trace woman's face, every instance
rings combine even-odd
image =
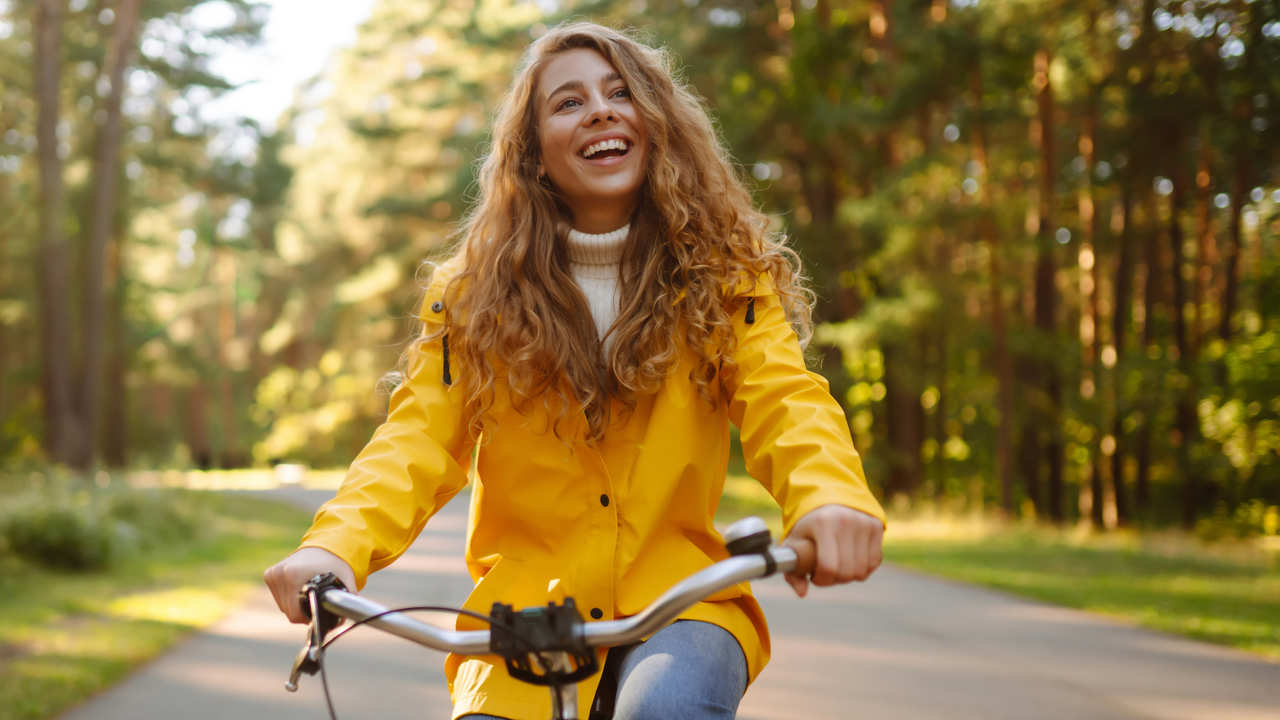
[[[590,233],[607,232],[627,223],[636,206],[646,170],[646,137],[644,125],[621,74],[600,54],[593,49],[573,49],[555,55],[542,68],[535,93],[537,128],[542,168],[551,182],[559,191],[573,215],[572,222],[575,229]]]

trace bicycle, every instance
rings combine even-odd
[[[759,517],[747,517],[731,525],[724,534],[730,556],[676,583],[640,613],[623,619],[585,623],[572,598],[516,611],[510,606],[496,601],[488,615],[452,607],[420,606],[389,609],[349,591],[330,573],[315,576],[299,592],[303,610],[311,619],[306,643],[294,662],[285,688],[296,692],[301,674],[320,674],[330,718],[336,720],[323,663],[325,650],[342,635],[366,624],[433,649],[465,655],[495,654],[503,658],[510,675],[522,681],[550,688],[553,720],[578,720],[576,684],[600,670],[594,649],[635,643],[657,631],[698,601],[732,585],[784,572],[812,570],[814,559],[814,546],[805,542],[794,548],[773,545],[770,531]],[[467,615],[489,622],[490,630],[448,631],[402,614],[411,611],[439,611]],[[327,638],[343,619],[353,624]]]

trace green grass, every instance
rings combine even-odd
[[[1280,571],[1273,556],[1240,548],[1231,550],[1201,546],[1189,539],[1166,534],[1148,538],[1128,534],[1114,538],[1041,528],[1011,528],[978,537],[886,537],[885,560],[917,570],[1015,593],[1055,604],[1101,613],[1151,628],[1237,648],[1280,660]]]
[[[1280,553],[1273,542],[1239,541],[1206,545],[1188,534],[1173,531],[1092,533],[1086,529],[1063,529],[1021,524],[1007,525],[991,518],[917,515],[905,518],[892,512],[884,546],[886,561],[927,573],[997,589],[1059,605],[1095,612],[1151,628],[1245,650],[1280,661]],[[718,521],[725,523],[746,514],[762,514],[778,532],[777,512],[767,494],[751,479],[730,477]]]
[[[119,680],[133,668],[163,650],[193,630],[209,625],[242,602],[246,593],[260,584],[262,569],[291,550],[305,528],[310,515],[290,506],[245,495],[162,489],[197,508],[203,531],[190,541],[130,554],[103,571],[88,573],[57,572],[37,567],[0,553],[0,677],[0,720],[21,720],[50,717]]]

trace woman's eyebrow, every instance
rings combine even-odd
[[[547,101],[560,93],[569,90],[576,90],[580,92],[584,91],[586,86],[582,81],[574,79],[563,83],[546,95]],[[623,79],[619,72],[614,71],[601,79],[601,84],[605,84]]]

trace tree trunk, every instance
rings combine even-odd
[[[127,465],[128,457],[127,358],[124,312],[127,287],[123,276],[124,230],[117,226],[116,241],[110,250],[108,269],[112,288],[110,306],[105,374],[105,392],[103,414],[105,418],[102,452],[104,463],[111,468],[122,468]]]
[[[208,427],[209,402],[207,386],[198,382],[187,390],[186,416],[183,429],[186,442],[193,464],[198,468],[207,470],[213,467],[215,460]]]
[[[1239,289],[1240,257],[1242,245],[1241,236],[1242,213],[1249,189],[1251,171],[1247,150],[1243,143],[1235,161],[1230,210],[1231,214],[1226,241],[1224,279],[1218,333],[1224,344],[1228,344],[1232,336],[1232,320],[1236,310]],[[1226,390],[1229,381],[1225,356],[1216,363],[1215,370],[1219,386]]]
[[[1119,370],[1122,366],[1121,361],[1125,354],[1125,338],[1131,318],[1131,307],[1134,300],[1133,295],[1134,254],[1132,177],[1125,177],[1121,189],[1121,215],[1120,254],[1115,273],[1112,325],[1112,345],[1114,352],[1114,361],[1111,384],[1112,434],[1114,445],[1111,456],[1111,477],[1119,526],[1127,525],[1132,521],[1124,478],[1124,455],[1127,445],[1123,421],[1126,415],[1126,400],[1121,396]]]
[[[237,417],[233,376],[235,371],[233,359],[229,351],[237,336],[236,273],[234,256],[225,247],[216,252],[215,284],[218,294],[216,327],[219,340],[218,363],[218,396],[217,401],[221,427],[218,465],[225,468],[238,466],[242,461],[236,424]]]
[[[883,342],[882,349],[884,354],[888,443],[890,447],[892,465],[890,483],[896,492],[913,493],[920,487],[923,471],[920,452],[923,435],[923,414],[920,402],[921,363],[912,359],[921,357],[919,350],[923,344],[916,335],[904,333],[904,337]],[[891,66],[897,56],[892,19],[892,0],[872,0],[869,9],[869,28],[872,46],[883,55],[883,62]],[[895,131],[891,126],[877,137],[881,166],[889,173],[893,173],[902,161]],[[890,88],[882,82],[872,80],[873,92],[882,99],[890,95]]]
[[[100,127],[95,150],[92,180],[92,201],[89,227],[84,304],[85,339],[83,361],[83,390],[79,415],[85,428],[85,441],[75,462],[80,468],[87,468],[95,461],[101,422],[101,390],[103,375],[103,336],[108,302],[104,294],[107,248],[115,218],[123,118],[121,110],[125,74],[134,54],[139,16],[140,0],[118,0],[105,69],[110,88],[103,105],[104,118]]]
[[[1078,264],[1082,311],[1079,324],[1079,340],[1081,344],[1082,375],[1080,387],[1084,419],[1098,431],[1089,443],[1090,518],[1094,528],[1105,529],[1104,465],[1101,452],[1101,433],[1104,426],[1096,401],[1100,362],[1098,287],[1097,227],[1096,196],[1093,180],[1096,160],[1097,99],[1099,92],[1097,84],[1090,78],[1086,102],[1083,131],[1078,142],[1078,148],[1085,162],[1084,179],[1078,194],[1078,208],[1082,237],[1078,253]],[[1097,7],[1091,2],[1087,11],[1086,32],[1086,45],[1088,56],[1096,56],[1096,27]]]
[[[1056,267],[1053,232],[1053,199],[1056,191],[1054,158],[1055,104],[1049,70],[1052,58],[1048,50],[1042,49],[1036,53],[1034,63],[1035,72],[1034,83],[1037,90],[1037,118],[1040,165],[1039,221],[1037,235],[1037,258],[1035,266],[1034,312],[1035,324],[1042,338],[1051,338],[1055,334],[1058,298],[1055,282]],[[1062,395],[1062,383],[1056,359],[1046,354],[1039,379],[1043,392],[1040,404],[1041,422],[1037,423],[1046,434],[1044,459],[1047,465],[1047,499],[1049,516],[1058,523],[1065,519],[1063,471],[1064,450],[1060,426],[1060,411]]]
[[[1043,365],[1045,430],[1047,437],[1045,448],[1045,459],[1047,464],[1046,491],[1049,516],[1057,523],[1066,520],[1064,501],[1065,491],[1063,469],[1065,452],[1061,431],[1061,420],[1062,380],[1054,358]],[[1043,337],[1051,337],[1056,323],[1057,291],[1054,285],[1055,263],[1051,246],[1044,242],[1036,267],[1036,320]]]
[[[1217,253],[1211,205],[1211,139],[1207,122],[1202,124],[1199,141],[1198,165],[1195,179],[1197,212],[1196,243],[1197,250],[1193,265],[1192,303],[1194,323],[1188,338],[1189,349],[1193,357],[1197,355],[1209,326],[1208,312],[1210,307],[1214,307],[1212,280],[1213,269],[1217,262]]]
[[[947,382],[949,370],[948,355],[948,339],[944,326],[939,332],[936,345],[937,353],[936,377],[938,378],[937,399],[932,411],[933,415],[932,431],[935,445],[934,458],[934,497],[938,500],[943,500],[946,496],[947,480],[947,465],[944,450],[947,437],[947,409],[949,386]]]
[[[35,8],[35,83],[37,98],[37,137],[40,184],[39,222],[40,230],[40,334],[46,449],[55,462],[70,463],[83,439],[72,404],[70,359],[72,348],[67,243],[63,223],[66,207],[62,160],[58,145],[60,75],[62,55],[61,36],[64,3],[54,0],[37,0]]]
[[[1144,251],[1142,343],[1140,353],[1145,354],[1155,341],[1155,313],[1161,297],[1160,289],[1165,276],[1162,270],[1158,243],[1159,221],[1152,193],[1148,190],[1144,194]],[[1136,465],[1134,515],[1140,514],[1148,509],[1150,498],[1151,427],[1155,417],[1155,399],[1148,392],[1137,400],[1137,410],[1143,416],[1136,437],[1135,459]],[[1156,33],[1154,21],[1156,0],[1143,0],[1141,15],[1141,30],[1135,46],[1134,57],[1139,58],[1140,80],[1134,87],[1132,103],[1135,109],[1146,106],[1150,101],[1149,87],[1154,75],[1154,53],[1150,50]],[[1135,174],[1144,169],[1151,171],[1157,166],[1157,151],[1152,148],[1146,128],[1134,127],[1131,135],[1134,145],[1141,153],[1141,160],[1131,172]]]
[[[1243,246],[1241,229],[1242,213],[1250,187],[1256,180],[1253,164],[1257,136],[1250,128],[1252,109],[1249,98],[1242,98],[1233,109],[1237,133],[1231,203],[1231,215],[1226,246],[1221,315],[1219,319],[1219,337],[1228,345],[1233,333],[1233,318],[1237,308],[1240,279],[1240,258]],[[1257,77],[1258,48],[1263,42],[1263,23],[1261,13],[1250,18],[1249,38],[1245,44],[1244,69],[1245,77]],[[1225,389],[1229,382],[1224,358],[1218,364],[1217,370],[1219,385]]]
[[[1158,307],[1165,298],[1164,283],[1167,275],[1159,245],[1161,233],[1158,227],[1159,219],[1152,196],[1148,193],[1145,214],[1149,221],[1144,246],[1144,275],[1142,352],[1154,347],[1157,340],[1156,327]],[[1147,511],[1150,501],[1151,437],[1157,409],[1157,400],[1151,392],[1139,400],[1143,418],[1139,428],[1136,453],[1135,506],[1136,511]]]
[[[977,58],[971,77],[974,111],[974,157],[981,179],[979,200],[981,204],[979,224],[979,233],[982,241],[987,243],[989,250],[989,299],[993,339],[992,360],[997,379],[997,405],[999,414],[996,443],[996,469],[1002,509],[1011,514],[1015,511],[1012,464],[1013,392],[1013,367],[1007,345],[1003,291],[1003,282],[1000,239],[993,218],[994,209],[991,194],[986,127],[983,111],[983,92],[981,58]]]
[[[886,418],[886,428],[890,453],[890,475],[886,490],[886,496],[914,493],[919,488],[920,470],[920,434],[918,394],[913,394],[910,389],[915,386],[907,376],[911,365],[906,352],[895,345],[886,343],[883,347]]]
[[[1184,264],[1184,237],[1180,221],[1184,207],[1185,179],[1175,176],[1170,209],[1170,248],[1172,252],[1172,265],[1170,275],[1173,285],[1173,309],[1175,349],[1180,380],[1176,412],[1177,431],[1173,437],[1178,460],[1175,472],[1179,475],[1183,489],[1182,523],[1188,528],[1193,525],[1201,494],[1198,473],[1191,468],[1190,448],[1195,439],[1196,420],[1195,413],[1195,390],[1192,372],[1192,350],[1186,318],[1187,290],[1182,271]]]

